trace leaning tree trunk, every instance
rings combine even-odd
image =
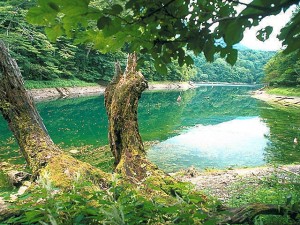
[[[137,115],[138,102],[142,93],[148,86],[147,82],[142,74],[136,70],[137,62],[136,54],[134,53],[128,55],[127,65],[124,74],[121,70],[119,63],[116,63],[116,67],[115,76],[112,81],[105,90],[105,104],[108,116],[109,124],[109,135],[110,147],[115,159],[115,163],[116,171],[120,173],[125,177],[132,179],[134,181],[139,181],[143,179],[156,168],[156,167],[147,160],[145,156],[145,152],[142,140],[139,133]]]
[[[37,111],[32,98],[25,89],[21,73],[15,61],[10,56],[3,43],[0,43],[0,63],[1,68],[0,75],[0,109],[10,128],[19,144],[22,153],[31,169],[35,173],[46,164],[50,159],[62,152],[55,146],[48,133]]]
[[[81,162],[72,157],[65,154],[54,144],[48,133],[36,108],[32,98],[25,88],[21,73],[15,60],[13,60],[3,42],[0,39],[0,110],[3,116],[8,123],[9,127],[13,133],[19,145],[20,149],[35,177],[45,172],[49,174],[51,179],[59,186],[68,186],[74,177],[76,177],[79,172],[85,179],[87,175],[92,180],[103,185],[106,185],[106,179],[108,176],[100,170],[93,167],[87,163]]]

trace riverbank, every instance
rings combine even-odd
[[[50,88],[34,89],[30,89],[29,91],[35,100],[38,101],[48,99],[64,98],[69,97],[74,97],[85,96],[103,94],[105,90],[105,86],[98,85],[98,86],[76,87],[68,87]],[[190,89],[196,87],[192,84],[187,82],[176,82],[174,83],[149,83],[149,86],[147,90],[185,90]]]
[[[289,96],[274,94],[270,94],[268,93],[264,90],[258,90],[254,92],[253,91],[252,97],[269,103],[272,104],[284,106],[300,107],[300,97],[296,96]]]
[[[291,176],[295,176],[299,178],[300,174],[300,165],[286,165],[275,167],[272,166],[268,167],[260,167],[240,169],[226,170],[215,171],[209,172],[198,172],[196,169],[192,168],[172,175],[178,180],[194,184],[197,189],[205,192],[213,196],[223,202],[227,203],[235,197],[240,198],[243,192],[249,192],[249,190],[258,191],[259,187],[263,185],[263,182],[267,182],[271,179],[279,184],[287,184],[294,181],[291,180]]]

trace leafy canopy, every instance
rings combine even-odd
[[[233,0],[158,0],[154,1],[136,0],[114,0],[110,1],[98,0],[38,0],[36,6],[30,9],[27,18],[29,22],[44,26],[46,33],[52,41],[60,36],[65,35],[73,39],[75,43],[92,43],[94,47],[104,53],[114,51],[125,46],[130,51],[151,54],[155,61],[155,66],[158,71],[166,72],[166,64],[170,63],[172,59],[177,60],[180,66],[184,64],[190,65],[194,60],[184,51],[190,50],[197,54],[203,52],[207,61],[213,61],[215,53],[219,53],[229,63],[233,65],[237,59],[237,50],[232,47],[242,40],[245,29],[257,26],[264,17],[277,14],[286,10],[293,5],[299,4],[299,0],[254,0],[248,4]],[[282,30],[278,38],[287,46],[285,52],[291,52],[300,48],[300,13],[298,12]],[[257,39],[265,41],[273,31],[272,27],[268,26],[257,32]],[[241,12],[237,12],[237,5],[246,7]]]

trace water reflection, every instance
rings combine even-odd
[[[229,121],[214,125],[198,125],[186,131],[179,135],[166,140],[156,145],[147,153],[150,160],[159,165],[168,172],[176,171],[181,168],[185,168],[192,165],[198,168],[214,167],[215,168],[225,168],[231,166],[254,166],[264,164],[264,149],[268,143],[267,137],[269,133],[269,129],[265,123],[258,117],[242,117]]]
[[[147,92],[142,95],[138,109],[139,125],[140,131],[143,141],[158,141],[163,142],[149,151],[149,158],[160,167],[170,171],[176,168],[186,168],[192,165],[199,167],[217,167],[222,168],[234,165],[240,166],[245,165],[253,166],[268,163],[300,163],[300,144],[296,145],[293,142],[294,138],[300,139],[300,124],[299,109],[291,110],[290,108],[285,110],[274,108],[249,96],[249,92],[257,87],[233,86],[201,86],[196,89],[183,92],[175,91],[169,91]],[[62,99],[54,101],[37,103],[38,109],[49,132],[55,143],[63,147],[88,145],[97,146],[108,144],[107,135],[107,119],[102,96],[71,99]],[[0,115],[0,159],[5,161],[12,160],[16,162],[15,158],[23,159],[19,153],[17,144],[15,143],[4,119]],[[182,99],[180,103],[176,101],[180,93]]]

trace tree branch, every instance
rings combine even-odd
[[[147,15],[141,17],[140,19],[143,20],[146,18],[148,18],[155,14],[156,13],[167,7],[172,3],[176,1],[175,0],[171,0],[164,5],[151,12]]]
[[[269,7],[271,8],[263,7],[259,7],[261,8],[259,9],[263,11],[259,13],[254,13],[246,15],[240,15],[233,17],[225,17],[214,20],[210,25],[211,26],[216,23],[224,21],[234,20],[239,19],[244,19],[255,18],[264,19],[262,18],[272,15],[269,13],[271,13],[275,11],[280,10],[283,8],[293,6],[291,5],[298,4],[299,2],[299,0],[294,0],[292,1],[288,1],[282,4],[275,7]],[[242,3],[245,5],[247,5],[247,7],[256,7],[255,5],[247,4]],[[261,18],[258,17],[262,16],[261,17]]]

